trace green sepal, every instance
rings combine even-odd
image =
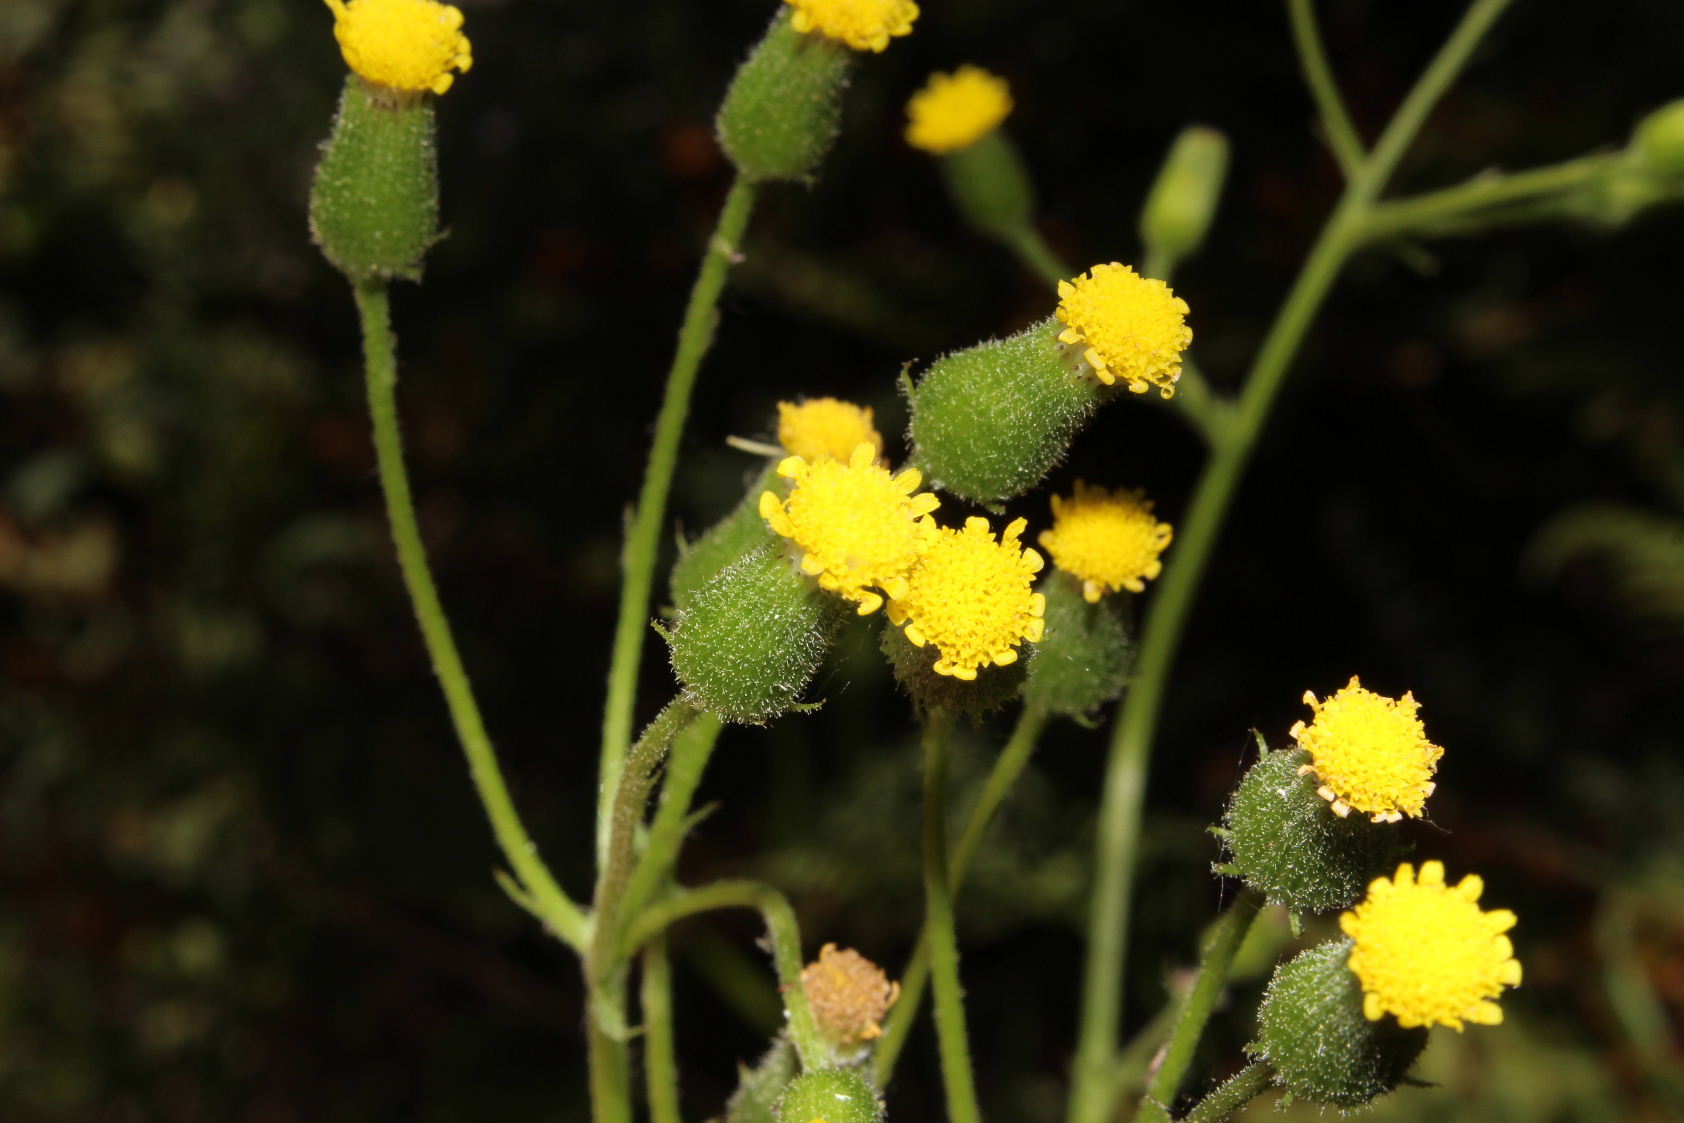
[[[434,110],[431,96],[409,96],[373,87],[353,73],[346,81],[329,138],[324,142],[312,185],[309,214],[312,237],[329,261],[354,282],[400,278],[418,281],[426,252],[438,239],[439,200]]]
[[[980,667],[976,678],[968,681],[937,673],[933,667],[940,655],[933,643],[918,647],[906,637],[903,628],[885,621],[878,642],[898,682],[920,713],[939,708],[976,721],[1019,699],[1025,678],[1025,660],[1021,657],[1011,665]]]
[[[768,490],[779,490],[775,465],[769,465],[750,485],[741,502],[723,519],[690,543],[683,545],[670,576],[670,597],[675,608],[682,610],[705,583],[721,570],[754,549],[774,542],[776,538],[757,508],[761,494]]]
[[[956,208],[964,219],[981,232],[1007,240],[1031,225],[1036,203],[1032,184],[1016,145],[997,127],[967,147],[944,154],[941,158],[944,177]]]
[[[797,1055],[787,1035],[779,1035],[766,1053],[753,1068],[738,1065],[738,1086],[727,1102],[724,1115],[725,1123],[777,1123],[775,1108],[786,1087],[798,1072]]]
[[[1050,318],[1018,334],[943,356],[922,373],[910,398],[912,463],[923,470],[930,485],[979,503],[993,503],[1020,495],[1035,487],[1064,456],[1073,437],[1110,394],[1091,374],[1078,372],[1056,339],[1061,326]]]
[[[1225,844],[1230,861],[1249,885],[1263,894],[1270,903],[1284,904],[1289,910],[1315,913],[1348,907],[1363,899],[1370,882],[1395,870],[1409,847],[1395,824],[1377,824],[1358,812],[1342,818],[1335,815],[1329,802],[1318,795],[1314,773],[1299,774],[1300,767],[1310,762],[1310,754],[1300,749],[1266,752],[1241,781],[1224,816]]]
[[[1258,1012],[1258,1036],[1248,1049],[1255,1058],[1268,1061],[1274,1067],[1277,1082],[1295,1096],[1347,1109],[1361,1106],[1397,1087],[1424,1048],[1429,1034],[1425,1028],[1404,1029],[1390,1016],[1371,1022],[1363,1014],[1363,996],[1358,978],[1346,965],[1352,942],[1342,938],[1310,948],[1276,970]]]
[[[781,1123],[813,1123],[816,1119],[828,1123],[882,1123],[885,1117],[883,1107],[873,1086],[855,1071],[841,1068],[822,1068],[805,1073],[791,1082],[777,1106],[776,1119]]]
[[[839,132],[841,97],[849,76],[852,54],[845,46],[823,35],[798,33],[791,25],[789,9],[785,5],[731,82],[715,123],[721,146],[742,175],[753,180],[799,180],[808,178],[817,168]]]
[[[1080,580],[1055,568],[1040,583],[1039,590],[1046,598],[1044,635],[1029,657],[1023,696],[1050,712],[1083,719],[1100,706],[1119,697],[1133,668],[1134,649],[1125,620],[1130,595],[1121,593],[1104,596],[1096,604],[1085,601]]]
[[[1224,134],[1212,128],[1195,126],[1184,129],[1177,137],[1165,159],[1141,213],[1140,234],[1151,255],[1165,262],[1166,267],[1194,252],[1201,245],[1214,218],[1228,167],[1228,143]]]
[[[732,722],[760,724],[791,710],[819,667],[843,611],[841,601],[821,592],[777,546],[762,546],[715,574],[690,600],[668,639],[673,667],[692,704]]]

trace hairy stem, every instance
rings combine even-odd
[[[362,328],[366,384],[380,481],[397,556],[411,603],[478,795],[490,821],[497,842],[537,913],[556,934],[578,951],[586,947],[588,924],[577,905],[565,894],[542,861],[515,808],[488,735],[431,574],[419,530],[404,458],[395,400],[397,378],[394,335],[391,329],[388,288],[384,282],[357,282],[353,288]]]
[[[1274,1073],[1272,1066],[1260,1060],[1249,1065],[1213,1091],[1191,1109],[1183,1119],[1183,1123],[1226,1123],[1242,1108],[1269,1088]]]
[[[756,189],[752,182],[738,177],[727,195],[714,233],[709,242],[683,318],[643,481],[623,555],[623,578],[607,688],[600,753],[597,852],[599,868],[607,862],[611,824],[611,804],[631,736],[638,673],[648,620],[654,570],[684,423],[699,367],[712,341],[716,307],[729,266],[738,259],[738,249],[751,212]]]
[[[929,941],[935,1018],[950,1123],[978,1123],[980,1117],[966,1031],[947,854],[945,809],[949,750],[953,723],[953,714],[938,708],[925,714],[923,735],[924,761],[923,794],[923,870],[926,907],[925,930]]]
[[[1480,38],[1511,0],[1476,0],[1405,100],[1345,192],[1303,266],[1254,361],[1224,441],[1216,446],[1198,484],[1177,538],[1176,556],[1165,570],[1144,627],[1136,676],[1114,728],[1102,793],[1077,1052],[1069,1117],[1073,1121],[1108,1117],[1112,1103],[1107,1069],[1116,1051],[1123,995],[1123,974],[1132,884],[1137,864],[1141,818],[1151,747],[1169,673],[1197,590],[1238,483],[1301,342],[1355,242],[1354,235],[1431,108],[1469,58]]]
[[[670,965],[665,937],[661,935],[647,942],[643,948],[640,1002],[646,1042],[644,1063],[649,1112],[652,1123],[682,1123],[673,1024]]]

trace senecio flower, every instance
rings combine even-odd
[[[934,644],[940,655],[933,668],[937,673],[965,680],[975,680],[980,666],[1012,664],[1018,657],[1015,647],[1023,641],[1038,642],[1044,633],[1045,596],[1031,590],[1033,576],[1043,568],[1043,559],[1032,549],[1022,548],[1018,540],[1027,524],[1023,518],[1012,521],[997,542],[985,518],[971,516],[960,531],[942,527],[926,546],[903,591],[890,599],[889,614],[891,624],[905,624],[905,636],[916,646]]]
[[[1011,111],[1013,103],[1007,82],[978,67],[967,65],[950,74],[936,72],[907,104],[908,125],[905,134],[907,142],[914,147],[938,155],[967,148],[997,127]]]
[[[820,1029],[831,1041],[841,1045],[860,1044],[882,1036],[881,1022],[900,995],[899,982],[890,982],[882,969],[852,949],[839,949],[832,942],[821,947],[818,960],[807,965],[801,973],[802,985]]]
[[[818,578],[820,586],[858,604],[858,614],[867,615],[883,605],[885,596],[903,596],[908,588],[907,575],[936,530],[928,515],[940,505],[937,497],[929,492],[914,494],[922,481],[921,472],[911,468],[895,476],[876,464],[876,449],[861,441],[846,462],[823,457],[810,462],[798,455],[781,461],[776,471],[794,483],[786,500],[767,490],[759,499],[759,512],[775,532],[794,541],[804,552],[800,563],[803,571]]]
[[[1317,793],[1330,802],[1335,813],[1343,818],[1353,810],[1368,814],[1376,822],[1395,822],[1405,815],[1422,816],[1426,799],[1437,787],[1431,778],[1444,749],[1427,740],[1412,693],[1393,699],[1367,691],[1354,676],[1346,686],[1323,702],[1307,691],[1303,699],[1316,714],[1309,726],[1299,720],[1289,733],[1313,758],[1300,773],[1314,772],[1322,782]]]
[[[472,66],[471,44],[462,31],[463,15],[457,7],[426,0],[324,0],[335,15],[335,34],[348,67],[373,85],[410,93],[445,93],[454,82],[454,71],[466,73]]]
[[[1074,494],[1069,498],[1053,495],[1051,502],[1055,525],[1039,535],[1038,543],[1049,552],[1056,567],[1082,580],[1084,600],[1097,603],[1103,594],[1123,589],[1137,593],[1144,591],[1144,581],[1156,578],[1163,569],[1159,556],[1172,539],[1173,527],[1152,517],[1153,505],[1140,489],[1110,491],[1077,481]]]
[[[800,404],[779,402],[778,442],[791,454],[810,462],[823,458],[846,460],[860,443],[872,445],[874,456],[881,456],[884,441],[875,428],[872,409],[833,398],[804,399]]]
[[[795,9],[791,22],[796,32],[817,33],[838,41],[855,50],[878,52],[884,51],[891,37],[908,36],[920,10],[911,0],[784,0]]]
[[[1184,320],[1190,308],[1161,280],[1143,278],[1130,267],[1115,262],[1093,266],[1088,272],[1058,284],[1060,301],[1054,316],[1066,326],[1057,338],[1062,344],[1083,346],[1082,356],[1106,386],[1122,380],[1132,392],[1141,393],[1155,385],[1165,399],[1173,396],[1181,368],[1181,355],[1193,338]]]
[[[1441,861],[1424,862],[1417,877],[1412,864],[1400,864],[1393,879],[1379,878],[1372,882],[1365,900],[1340,918],[1340,927],[1354,942],[1348,962],[1364,990],[1364,1016],[1373,1021],[1390,1012],[1404,1028],[1442,1024],[1461,1031],[1464,1021],[1494,1026],[1502,1021],[1502,1009],[1492,1000],[1522,980],[1522,968],[1505,933],[1517,922],[1511,910],[1482,911],[1477,904],[1483,890],[1482,878],[1469,874],[1455,887],[1447,886]]]

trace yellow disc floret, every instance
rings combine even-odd
[[[1393,879],[1379,878],[1372,882],[1365,900],[1340,918],[1341,928],[1354,942],[1348,963],[1364,990],[1364,1014],[1371,1021],[1391,1012],[1404,1028],[1445,1024],[1461,1032],[1464,1021],[1489,1025],[1502,1022],[1502,1010],[1493,999],[1522,980],[1522,968],[1505,933],[1517,922],[1510,910],[1481,911],[1477,903],[1483,890],[1482,878],[1470,874],[1454,887],[1446,885],[1441,861],[1424,862],[1417,877],[1411,864],[1400,865]]]
[[[346,62],[355,73],[374,85],[411,93],[433,92],[440,95],[450,89],[456,71],[466,73],[472,65],[471,44],[462,32],[463,16],[458,7],[423,0],[325,0],[335,15],[335,34]]]
[[[917,5],[910,0],[784,0],[795,9],[791,22],[796,32],[817,33],[838,41],[855,50],[882,52],[891,38],[908,35],[919,12]]]
[[[1435,787],[1432,777],[1444,749],[1428,740],[1411,692],[1396,700],[1366,690],[1355,675],[1346,686],[1323,702],[1307,691],[1303,698],[1316,714],[1309,726],[1299,720],[1289,733],[1313,758],[1300,772],[1314,772],[1321,782],[1318,792],[1342,818],[1352,810],[1367,813],[1376,822],[1398,821],[1403,815],[1420,816]]]
[[[1115,262],[1094,266],[1089,272],[1058,284],[1060,302],[1054,315],[1066,326],[1058,338],[1063,344],[1083,346],[1082,358],[1091,365],[1096,376],[1108,386],[1122,380],[1136,394],[1156,385],[1164,398],[1172,397],[1181,368],[1181,356],[1193,337],[1184,320],[1190,308],[1163,281],[1141,277],[1132,268]]]
[[[889,614],[892,624],[905,624],[905,635],[915,646],[934,645],[940,655],[933,668],[937,673],[965,680],[975,679],[979,668],[989,665],[1007,666],[1019,658],[1015,649],[1021,641],[1038,642],[1044,633],[1045,596],[1031,590],[1033,576],[1042,569],[1043,559],[1032,549],[1023,549],[1018,540],[1027,523],[1021,518],[1009,524],[997,542],[985,518],[971,516],[961,530],[942,528],[927,546],[909,578],[907,590],[891,599]]]
[[[846,460],[860,443],[871,444],[875,456],[881,456],[883,439],[874,426],[872,409],[833,398],[804,399],[800,404],[779,402],[778,441],[786,451],[810,462],[823,458]]]
[[[968,147],[996,128],[1012,110],[1013,102],[1006,81],[976,66],[961,66],[954,74],[934,73],[923,88],[913,95],[907,104],[908,125],[904,136],[910,145],[933,154],[943,154]]]
[[[788,497],[782,500],[772,491],[762,493],[758,510],[775,532],[794,541],[803,552],[801,567],[823,587],[857,603],[859,615],[866,615],[883,605],[884,597],[904,595],[908,574],[936,528],[927,516],[940,504],[932,493],[914,494],[923,477],[915,468],[894,476],[876,464],[875,446],[861,441],[846,462],[824,457],[811,462],[794,455],[779,463],[778,473],[794,482]]]
[[[1096,603],[1104,593],[1124,589],[1137,593],[1144,591],[1144,581],[1158,577],[1163,568],[1159,556],[1172,539],[1173,527],[1152,517],[1153,502],[1145,499],[1143,491],[1118,489],[1115,493],[1077,481],[1074,494],[1069,499],[1055,495],[1051,498],[1054,526],[1039,536],[1039,544],[1047,550],[1056,566],[1081,580],[1085,600]]]
[[[840,949],[828,942],[821,948],[818,960],[807,965],[801,973],[802,985],[819,1028],[829,1040],[840,1045],[858,1044],[874,1040],[882,1035],[881,1021],[898,998],[900,990],[898,982],[891,982],[881,968],[852,949]]]

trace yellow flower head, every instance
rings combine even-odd
[[[779,402],[778,440],[785,450],[810,462],[823,458],[846,460],[860,443],[871,444],[875,456],[881,456],[884,441],[874,426],[872,409],[833,398],[804,399],[800,404]]]
[[[934,73],[923,88],[913,95],[907,106],[908,124],[905,135],[908,144],[933,154],[943,154],[968,147],[996,128],[1012,110],[1013,102],[1006,81],[976,66],[965,65],[952,74]]]
[[[838,950],[835,944],[827,943],[821,948],[818,960],[807,965],[801,973],[802,984],[818,1026],[827,1038],[838,1044],[858,1044],[874,1040],[882,1035],[881,1021],[899,997],[899,983],[889,981],[882,969],[852,949]]]
[[[1016,662],[1019,642],[1039,642],[1044,632],[1045,595],[1031,591],[1033,576],[1042,569],[1043,559],[1032,549],[1023,549],[1018,540],[1026,525],[1024,518],[1011,522],[996,542],[986,519],[971,516],[960,531],[942,527],[926,547],[903,592],[890,599],[890,622],[905,625],[905,636],[917,647],[933,642],[940,655],[933,668],[937,673],[965,680],[975,680],[979,668],[990,664],[1002,666]]]
[[[463,16],[458,7],[427,0],[325,0],[335,15],[335,33],[348,66],[371,84],[405,92],[443,94],[451,87],[455,71],[466,73],[472,65],[471,44],[462,32]]]
[[[1054,526],[1039,536],[1039,544],[1047,550],[1056,566],[1082,580],[1084,597],[1090,603],[1098,601],[1104,593],[1124,589],[1138,593],[1144,590],[1144,581],[1157,577],[1163,568],[1159,556],[1172,539],[1172,527],[1153,518],[1151,503],[1140,489],[1110,491],[1076,482],[1074,495],[1068,499],[1055,495],[1051,498]]]
[[[1521,982],[1522,970],[1506,932],[1517,922],[1510,910],[1481,911],[1477,903],[1484,887],[1481,877],[1469,874],[1456,887],[1447,886],[1441,861],[1424,862],[1417,880],[1412,864],[1401,864],[1392,880],[1381,877],[1371,883],[1365,900],[1340,918],[1341,929],[1355,942],[1348,963],[1364,990],[1364,1014],[1371,1021],[1391,1012],[1404,1028],[1445,1024],[1461,1032],[1463,1021],[1492,1025],[1502,1022],[1502,1010],[1492,999]]]
[[[1355,675],[1345,687],[1323,702],[1308,691],[1303,699],[1316,714],[1309,726],[1299,720],[1289,732],[1313,760],[1299,771],[1316,773],[1322,783],[1317,792],[1331,803],[1333,812],[1344,818],[1352,809],[1368,814],[1376,822],[1395,822],[1405,815],[1420,816],[1436,785],[1431,779],[1444,749],[1427,740],[1412,693],[1393,699],[1367,691]]]
[[[920,10],[911,0],[784,0],[795,9],[791,22],[796,32],[817,33],[838,41],[855,50],[878,52],[884,51],[891,37],[908,36]]]
[[[1132,268],[1115,262],[1093,266],[1089,272],[1058,284],[1060,302],[1054,315],[1066,327],[1057,338],[1064,344],[1084,346],[1082,356],[1106,386],[1122,379],[1133,393],[1142,393],[1155,384],[1164,398],[1172,397],[1181,367],[1181,355],[1193,337],[1184,320],[1190,308],[1163,281],[1141,277]]]
[[[794,455],[779,463],[778,473],[795,482],[786,500],[767,490],[759,500],[759,512],[776,533],[793,540],[803,551],[802,570],[818,578],[820,586],[858,603],[858,614],[866,615],[883,605],[883,595],[900,596],[907,589],[907,575],[936,529],[928,516],[940,503],[936,496],[927,492],[913,495],[923,478],[915,468],[894,476],[877,464],[873,445],[861,441],[846,462],[824,457],[811,462]]]

